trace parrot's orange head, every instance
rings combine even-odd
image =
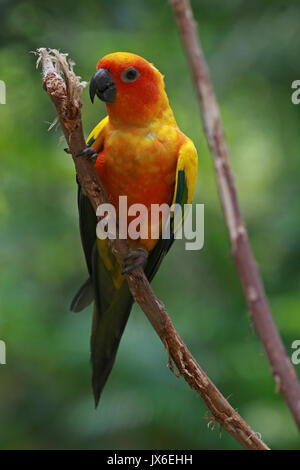
[[[168,100],[164,88],[164,83],[162,74],[150,63],[143,58],[135,54],[122,52],[117,52],[105,56],[97,63],[97,71],[92,78],[90,84],[90,96],[93,103],[95,93],[98,98],[106,103],[109,115],[112,122],[118,125],[143,125],[151,121],[163,113],[168,105]]]

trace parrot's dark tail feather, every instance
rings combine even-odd
[[[92,383],[95,402],[95,406],[97,407],[101,394],[114,364],[120,341],[132,307],[133,300],[128,288],[127,283],[124,284],[122,291],[116,294],[112,303],[108,309],[100,315],[97,311],[96,306],[94,308],[91,341],[91,358],[93,374],[92,375]]]
[[[71,311],[77,313],[84,309],[89,305],[90,305],[94,298],[94,292],[92,282],[90,278],[80,287],[80,288],[74,297],[71,303],[70,308]]]
[[[91,343],[92,382],[96,408],[97,407],[102,391],[110,374],[115,361],[116,356],[120,341],[132,307],[133,299],[127,282],[125,279],[118,285],[118,277],[117,275],[119,267],[111,251],[106,249],[103,243],[101,249],[102,256],[110,256],[109,263],[114,266],[114,271],[108,270],[101,256],[99,256],[98,245],[95,244],[93,250],[92,276],[94,288],[95,303],[93,316]],[[150,254],[145,269],[145,273],[150,281],[155,274],[166,252],[164,249],[164,240],[162,239]],[[111,272],[116,276],[114,281]]]

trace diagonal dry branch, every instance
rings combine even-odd
[[[295,371],[287,355],[273,319],[259,271],[252,252],[239,204],[232,171],[230,165],[228,152],[218,106],[199,38],[195,21],[189,0],[170,0],[176,17],[189,64],[194,80],[202,114],[203,123],[209,146],[212,152],[221,201],[230,239],[232,256],[236,265],[249,309],[251,315],[257,331],[266,353],[276,385],[281,392],[290,410],[299,429],[300,429],[300,385]]]
[[[220,423],[244,448],[254,450],[267,450],[268,448],[257,435],[231,406],[205,373],[192,355],[175,329],[163,304],[155,295],[142,269],[138,268],[127,274],[126,278],[133,297],[137,301],[156,331],[168,352],[170,369],[174,372],[172,360],[180,373],[187,382],[202,398],[213,415],[211,421]],[[81,185],[95,209],[101,204],[108,201],[93,165],[84,158],[76,156],[85,146],[81,120],[81,93],[84,85],[68,65],[66,56],[55,50],[47,50],[43,48],[38,50],[38,63],[42,62],[43,74],[43,87],[50,97],[55,106],[61,126],[72,155],[76,169],[77,176]],[[124,265],[123,260],[129,252],[129,247],[126,240],[110,240],[112,249],[120,266]]]

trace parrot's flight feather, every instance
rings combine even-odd
[[[91,303],[94,299],[94,292],[92,282],[90,278],[79,288],[79,289],[72,301],[70,306],[70,310],[75,313],[82,311],[84,309],[91,304]]]

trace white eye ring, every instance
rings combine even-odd
[[[137,79],[140,75],[139,71],[135,68],[133,67],[129,67],[121,73],[121,80],[124,82],[133,82],[137,80]]]

